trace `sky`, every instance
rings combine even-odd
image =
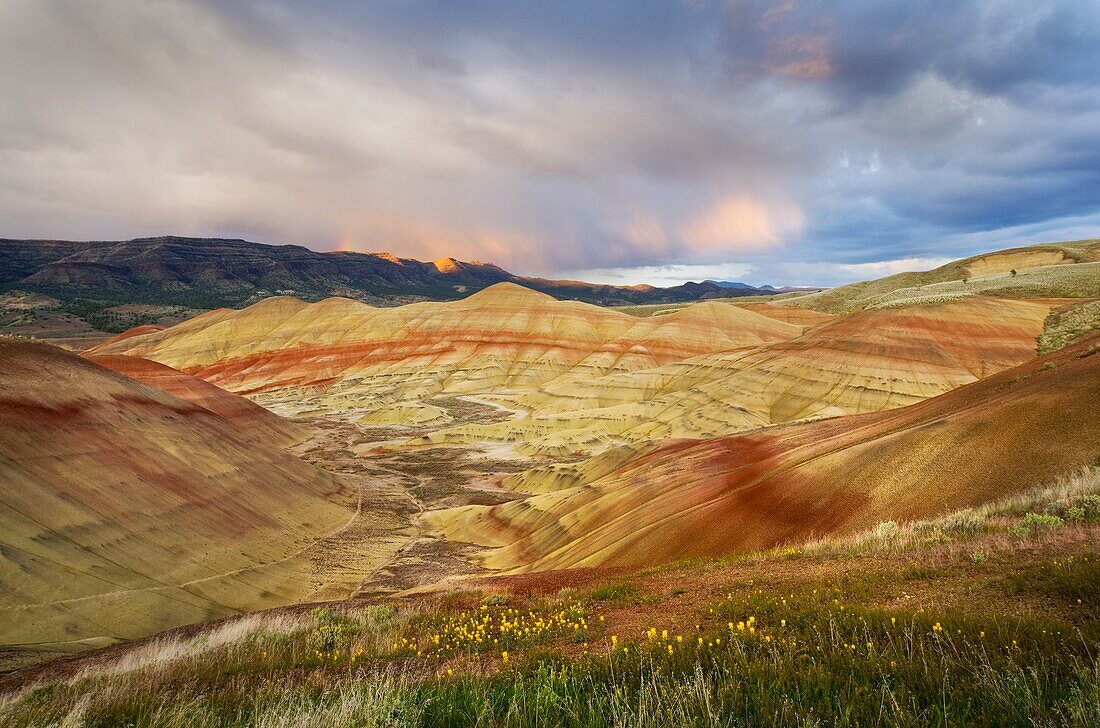
[[[0,0],[0,238],[116,239],[165,234],[235,237],[328,250],[388,251],[404,257],[488,260],[517,273],[617,283],[670,284],[707,278],[755,283],[829,285],[933,266],[974,253],[1025,243],[1100,236],[1100,3],[1063,0],[757,2],[753,0],[369,0],[364,2],[123,0]]]

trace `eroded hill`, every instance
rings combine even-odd
[[[157,364],[116,358],[101,361],[151,383],[153,387],[48,345],[0,339],[0,644],[132,638],[163,628],[300,600],[315,591],[309,558],[295,558],[309,544],[346,524],[355,513],[356,495],[349,485],[282,449],[301,434],[250,402]]]
[[[309,304],[290,298],[272,298],[243,310],[214,311],[170,328],[121,338],[96,347],[92,353],[134,355],[154,359],[237,392],[276,393],[291,407],[355,413],[365,425],[448,425],[448,416],[429,400],[442,395],[474,396],[523,415],[497,423],[454,426],[417,440],[421,444],[509,443],[525,454],[595,452],[616,444],[671,437],[710,436],[803,419],[869,412],[907,405],[1034,358],[1037,338],[1056,300],[1020,301],[973,297],[945,304],[868,311],[835,320],[818,314],[789,317],[782,308],[748,309],[723,302],[696,303],[664,316],[641,318],[577,302],[562,302],[512,284],[499,284],[464,300],[380,309],[342,298]]]
[[[477,542],[494,548],[483,553],[484,562],[493,568],[535,570],[588,566],[635,566],[770,547],[861,530],[889,520],[911,521],[1013,494],[1079,466],[1100,461],[1100,338],[1095,337],[1066,349],[917,404],[890,411],[762,430],[730,438],[676,441],[644,452],[614,452],[591,464],[536,469],[510,479],[509,486],[541,495],[494,507],[470,507],[429,513],[429,522],[455,540]]]
[[[60,350],[14,342],[4,343],[4,450],[5,586],[10,581],[6,642],[128,637],[216,616],[305,600],[391,595],[500,570],[638,566],[757,548],[925,516],[1014,493],[1099,457],[1093,302],[1062,285],[1090,272],[1092,247],[1074,244],[986,255],[929,273],[941,277],[967,269],[968,282],[926,282],[911,290],[885,284],[873,302],[834,314],[799,306],[815,295],[762,302],[699,301],[639,316],[554,297],[505,281],[460,300],[380,308],[343,297],[310,302],[278,295],[241,310],[210,311],[169,327],[141,326],[98,345],[82,360]],[[972,286],[957,295],[931,295],[921,286]],[[1014,288],[1004,297],[977,294],[1005,284]]]

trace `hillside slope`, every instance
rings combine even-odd
[[[698,303],[670,316],[644,319],[578,302],[564,302],[513,284],[501,283],[458,302],[413,304],[395,308],[375,308],[347,299],[329,299],[312,305],[287,297],[269,299],[242,311],[217,310],[170,328],[107,343],[94,349],[93,354],[127,354],[153,359],[235,391],[248,392],[292,387],[328,387],[323,397],[329,406],[355,402],[368,409],[403,400],[412,402],[442,393],[484,393],[539,386],[569,373],[582,377],[647,368],[704,354],[755,347],[791,339],[803,333],[801,327],[721,303]]]
[[[530,417],[490,426],[470,426],[434,433],[432,441],[468,443],[486,439],[503,439],[566,452],[614,442],[673,437],[708,437],[803,419],[871,412],[912,404],[1034,358],[1036,341],[1053,303],[1003,300],[974,297],[952,303],[868,311],[811,326],[803,335],[769,345],[702,355],[652,368],[609,372],[601,377],[569,375],[527,391],[510,395],[496,394],[493,399],[531,413]],[[660,320],[684,314],[686,310],[656,318]]]
[[[262,438],[272,444],[289,444],[302,440],[305,433],[291,421],[275,414],[243,397],[233,394],[199,378],[185,374],[165,365],[139,357],[112,355],[87,355],[87,359],[102,367],[115,371],[135,380],[211,411],[251,437]]]
[[[1083,240],[1063,243],[1049,243],[992,252],[954,261],[929,271],[903,273],[875,280],[859,282],[778,302],[782,305],[836,314],[844,314],[875,307],[949,300],[974,295],[1008,298],[1041,298],[1050,297],[1091,298],[1100,297],[1100,240]]]
[[[355,495],[330,475],[283,451],[279,445],[296,434],[237,397],[147,363],[116,360],[104,361],[162,387],[155,388],[49,345],[0,339],[0,584],[0,644],[18,644],[135,637],[168,627],[299,600],[311,594],[310,560],[293,556],[299,550],[348,521],[355,508]]]
[[[597,479],[589,481],[579,469],[573,479],[553,474],[566,488],[495,507],[469,507],[428,514],[429,522],[453,539],[500,547],[482,556],[490,567],[527,570],[598,565],[645,565],[695,556],[716,555],[869,528],[882,521],[917,519],[1008,495],[1100,457],[1100,339],[1094,338],[915,405],[885,412],[761,430],[739,436],[700,441],[677,441],[642,455],[609,473],[591,468]],[[547,490],[547,470],[533,471],[532,491]],[[522,475],[514,486],[523,489]]]

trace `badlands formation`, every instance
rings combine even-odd
[[[886,520],[908,521],[979,504],[1015,493],[1096,459],[1100,446],[1100,335],[921,403],[888,411],[761,430],[735,437],[677,441],[639,451],[629,448],[577,465],[545,466],[507,479],[507,486],[541,495],[499,506],[452,509],[429,514],[429,520],[451,538],[497,548],[484,552],[484,564],[495,569],[539,570],[598,565],[635,566],[799,543],[832,533],[866,530]]]
[[[0,342],[0,472],[4,644],[59,643],[124,638],[224,615],[303,601],[399,593],[472,575],[586,566],[635,566],[779,545],[942,513],[1032,487],[1100,457],[1100,398],[1095,315],[1097,244],[1088,241],[980,256],[936,269],[807,295],[614,309],[563,300],[504,282],[459,300],[380,308],[340,297],[309,303],[287,297],[271,297],[242,310],[217,309],[164,329],[148,326],[116,336],[80,356],[41,344]]]
[[[421,444],[512,444],[521,454],[592,454],[614,445],[660,438],[712,436],[796,420],[869,412],[913,403],[1031,359],[1046,316],[1059,302],[971,298],[941,305],[867,311],[840,319],[801,311],[794,317],[722,302],[695,303],[666,315],[642,318],[582,303],[564,302],[503,282],[459,302],[418,304],[382,309],[341,298],[312,304],[276,297],[241,311],[218,310],[164,330],[109,341],[93,350],[94,355],[121,354],[152,359],[237,393],[275,396],[287,411],[321,410],[353,413],[362,425],[446,425],[450,416],[430,400],[443,396],[473,396],[519,414],[503,422],[444,427],[418,439]]]
[[[310,558],[292,556],[322,534],[342,527],[354,512],[356,494],[341,480],[285,451],[284,446],[303,436],[296,426],[237,396],[152,362],[137,363],[118,357],[93,362],[46,344],[0,340],[0,584],[0,642],[21,644],[138,637],[168,627],[305,599],[312,595]]]

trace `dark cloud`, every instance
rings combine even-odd
[[[759,272],[811,274],[816,263],[828,282],[867,272],[879,260],[951,258],[1009,238],[1086,232],[1100,212],[1100,10],[1092,3],[916,0],[907,3],[726,0],[516,3],[509,0],[362,2],[164,0],[128,3],[8,1],[0,15],[0,236],[100,238],[166,232],[243,235],[272,241],[490,259],[520,271],[550,274],[595,269],[699,270],[698,265],[753,266]]]

